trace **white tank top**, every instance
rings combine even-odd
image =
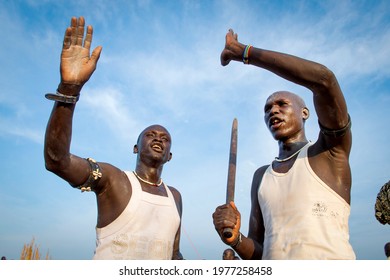
[[[93,259],[107,259],[112,260],[123,259],[146,260],[144,259],[159,260],[169,260],[172,258],[174,239],[180,224],[180,217],[172,194],[168,187],[164,184],[168,197],[154,195],[143,191],[138,180],[132,172],[125,172],[128,177],[132,187],[132,193],[130,201],[123,212],[110,224],[102,228],[96,228],[96,249]]]
[[[277,173],[269,166],[264,175],[258,191],[258,198],[264,221],[265,231],[263,255],[263,259],[356,259],[355,254],[349,242],[349,234],[348,221],[350,213],[350,205],[340,196],[322,181],[314,172],[309,164],[307,153],[310,144],[307,144],[299,154],[294,164],[287,173]]]

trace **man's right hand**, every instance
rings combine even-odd
[[[229,64],[231,60],[242,61],[242,54],[245,48],[246,47],[242,44],[238,42],[238,35],[231,29],[230,28],[225,37],[225,47],[222,52],[220,57],[222,66],[225,66]]]
[[[214,225],[216,230],[225,244],[230,245],[234,244],[237,240],[239,236],[240,232],[241,220],[241,215],[234,203],[235,202],[230,202],[230,204],[225,204],[217,207],[215,211],[212,216]],[[232,228],[232,236],[228,238],[224,237],[223,232],[225,228]]]
[[[94,72],[101,53],[102,47],[100,46],[96,47],[90,56],[90,48],[92,40],[93,30],[92,26],[87,26],[87,31],[84,40],[84,31],[85,21],[83,17],[78,18],[74,17],[71,20],[71,26],[66,29],[63,43],[63,47],[61,55],[61,64],[60,68],[61,78],[61,83],[58,90],[63,94],[68,95],[78,95],[83,85],[87,82]]]

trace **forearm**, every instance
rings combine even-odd
[[[347,106],[343,95],[337,80],[333,72],[323,65],[315,62],[291,55],[252,47],[249,59],[249,63],[267,70],[287,80],[305,87],[312,91],[313,95],[313,99],[318,118],[322,124],[330,128],[336,128],[345,126],[348,120],[347,115]]]
[[[62,170],[64,170],[69,163],[70,159],[70,148],[72,133],[72,121],[75,108],[75,104],[70,104],[59,102],[55,102],[46,130],[44,152],[46,168],[51,171],[57,173]],[[70,96],[74,96],[79,95],[82,86],[70,85],[60,83],[57,90],[62,94]]]
[[[251,64],[265,69],[285,79],[308,88],[314,92],[320,92],[327,88],[331,87],[335,82],[335,78],[332,72],[326,67],[318,63],[295,56],[283,53],[252,47],[250,51],[249,64]]]
[[[72,132],[72,121],[75,105],[56,102],[54,105],[52,112],[47,125],[45,136],[44,155],[46,168],[51,171],[57,173],[65,168],[69,164],[70,156],[70,147]]]
[[[239,242],[236,246],[232,247],[242,259],[247,260],[258,260],[262,258],[262,246],[252,239],[241,235],[241,242]]]

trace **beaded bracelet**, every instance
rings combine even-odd
[[[251,45],[247,45],[244,50],[243,55],[243,63],[245,64],[249,64],[249,59],[250,51],[252,47]]]
[[[49,93],[45,94],[45,97],[50,100],[61,102],[63,103],[74,104],[79,100],[79,96],[81,95],[73,96],[71,96],[62,94],[57,90],[55,94],[51,93]]]

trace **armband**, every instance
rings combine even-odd
[[[90,173],[90,174],[87,180],[84,184],[81,185],[76,187],[76,188],[81,190],[81,192],[85,192],[86,191],[88,192],[92,190],[93,186],[97,180],[98,180],[102,177],[102,173],[98,164],[95,160],[91,158],[88,158],[86,159],[90,165],[91,170]]]
[[[348,123],[343,128],[334,130],[329,129],[322,126],[320,122],[319,123],[321,133],[325,135],[326,136],[335,137],[333,138],[344,136],[348,130],[350,130],[352,124],[351,123],[351,119],[349,113],[348,115]]]

